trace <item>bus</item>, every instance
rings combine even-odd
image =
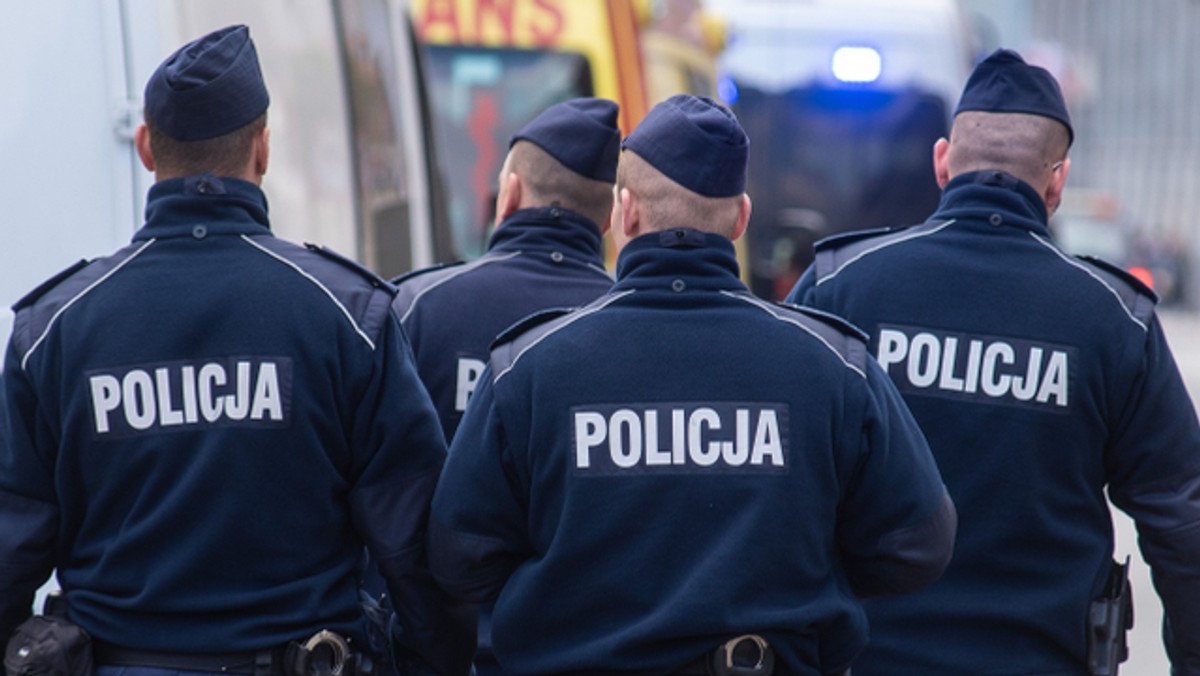
[[[947,135],[954,107],[973,60],[972,34],[956,0],[794,0],[710,0],[709,7],[728,24],[729,40],[721,59],[721,96],[738,115],[751,140],[748,191],[755,206],[747,236],[749,283],[755,294],[775,300],[784,297],[813,258],[813,243],[820,238],[850,230],[919,223],[935,210],[940,194],[932,168],[932,147],[938,138]]]
[[[154,177],[142,168],[131,141],[142,116],[142,90],[153,69],[179,46],[210,31],[234,23],[246,23],[256,44],[270,95],[271,164],[263,186],[269,200],[273,230],[283,238],[324,244],[389,277],[448,257],[446,229],[435,177],[429,170],[431,132],[407,5],[402,0],[255,0],[120,0],[80,3],[52,2],[9,3],[2,11],[6,25],[21,27],[0,44],[5,63],[23,65],[0,70],[0,82],[7,104],[0,108],[0,137],[9,169],[0,185],[6,209],[4,246],[0,248],[0,337],[7,339],[13,315],[6,309],[37,284],[81,258],[105,255],[125,244],[143,221],[144,198]]]
[[[621,105],[619,125],[628,134],[654,103],[678,92],[716,96],[716,58],[723,45],[722,25],[695,0],[413,0],[413,21],[423,52],[433,113],[438,164],[446,190],[450,226],[458,259],[474,258],[484,252],[492,224],[497,176],[512,134],[550,105],[573,97],[594,96],[612,99]]]

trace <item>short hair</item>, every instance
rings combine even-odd
[[[523,201],[540,206],[556,206],[576,212],[588,218],[602,228],[612,209],[612,183],[583,176],[568,168],[535,143],[519,139],[511,149],[502,170],[501,181],[505,180],[505,174],[511,172],[520,176],[524,193]]]
[[[1047,169],[1066,157],[1069,144],[1068,130],[1061,122],[1044,116],[1020,113],[996,113],[976,111],[964,111],[956,116],[951,130],[949,163],[952,174],[981,170],[1002,170],[1034,186],[1043,180]]]
[[[622,153],[617,170],[617,186],[619,190],[628,188],[638,199],[642,215],[643,231],[656,232],[680,227],[698,230],[732,238],[738,220],[743,194],[725,197],[708,197],[692,191],[671,179],[633,151],[627,149]]]
[[[267,114],[264,113],[246,125],[229,133],[208,139],[192,141],[182,141],[172,138],[160,129],[147,116],[145,120],[149,133],[150,146],[156,165],[163,173],[182,176],[209,173],[222,176],[238,176],[243,172],[251,156],[253,139],[266,126]]]

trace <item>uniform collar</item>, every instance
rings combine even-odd
[[[602,234],[594,222],[578,213],[557,207],[519,209],[501,222],[500,226],[493,231],[488,244],[489,251],[540,250],[571,251],[590,258],[602,258]]]
[[[149,189],[146,210],[146,223],[134,236],[135,241],[153,238],[165,238],[181,236],[196,236],[197,228],[203,228],[205,234],[269,234],[268,206],[265,195],[259,187],[249,182],[231,177],[215,177],[211,173],[181,178],[168,179],[155,184]]]
[[[642,235],[629,242],[620,253],[617,263],[617,280],[614,290],[629,289],[668,288],[680,292],[683,288],[713,290],[741,290],[745,288],[739,277],[739,269],[733,244],[730,240],[722,236],[686,228],[674,228],[669,230]]]
[[[1040,194],[1030,185],[1005,172],[994,170],[985,170],[960,174],[946,184],[934,219],[982,219],[995,226],[1008,225],[1022,228],[1043,234],[1048,234],[1047,224],[1048,214]]]

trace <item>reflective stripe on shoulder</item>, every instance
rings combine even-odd
[[[729,297],[740,300],[758,308],[778,320],[792,325],[811,335],[834,354],[845,366],[865,379],[865,365],[858,363],[857,356],[865,359],[866,351],[865,344],[839,331],[833,327],[813,319],[806,320],[806,316],[798,312],[791,312],[784,308],[743,292],[726,291],[720,292]],[[843,342],[847,347],[856,344],[862,348],[853,352],[849,349],[840,349],[834,342]]]
[[[604,296],[590,304],[550,322],[534,328],[518,336],[510,342],[496,347],[492,352],[493,382],[497,382],[512,369],[523,355],[547,337],[575,322],[599,311],[616,301],[634,292],[632,289]]]
[[[446,269],[446,274],[427,280],[417,277],[408,282],[399,284],[399,294],[394,302],[398,305],[406,306],[404,313],[399,319],[402,324],[406,321],[414,310],[419,300],[426,294],[436,288],[462,275],[489,264],[507,260],[520,255],[522,251],[515,251],[501,255],[484,256],[474,261],[455,268]],[[420,288],[410,296],[409,291],[414,287]],[[428,284],[419,284],[423,281],[428,281]]]
[[[371,339],[362,329],[344,305],[329,288],[294,262],[254,241],[251,237],[244,234],[240,238],[254,248],[289,267],[319,288],[334,304],[348,321],[354,330],[367,344],[372,351],[376,348],[375,344]]]
[[[815,260],[817,281],[819,285],[835,277],[845,268],[871,254],[891,246],[904,243],[911,240],[935,234],[956,222],[952,219],[947,221],[933,221],[897,232],[851,242],[844,246],[829,248],[818,248]]]
[[[20,362],[21,370],[25,369],[30,357],[42,343],[53,327],[65,311],[80,299],[109,279],[118,271],[128,263],[134,259],[156,242],[155,238],[151,238],[135,250],[127,257],[65,302],[51,317],[43,331],[37,337],[22,357]]]
[[[1148,331],[1148,322],[1153,313],[1155,302],[1121,281],[1116,276],[1104,272],[1068,255],[1048,240],[1030,231],[1030,236],[1069,265],[1082,271],[1099,283],[1116,299],[1127,317],[1144,331]],[[1144,298],[1149,302],[1141,302]]]

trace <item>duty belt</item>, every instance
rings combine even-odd
[[[126,648],[93,640],[94,664],[105,666],[141,666],[176,670],[234,674],[246,676],[374,676],[372,660],[364,654],[352,652],[346,639],[333,632],[322,629],[303,643],[293,642],[281,647],[257,652],[209,654],[172,653]]]
[[[271,650],[241,653],[197,654],[152,651],[120,647],[93,639],[94,663],[98,666],[136,666],[178,670],[236,674],[248,676],[283,676],[284,655],[286,648],[282,647]]]

